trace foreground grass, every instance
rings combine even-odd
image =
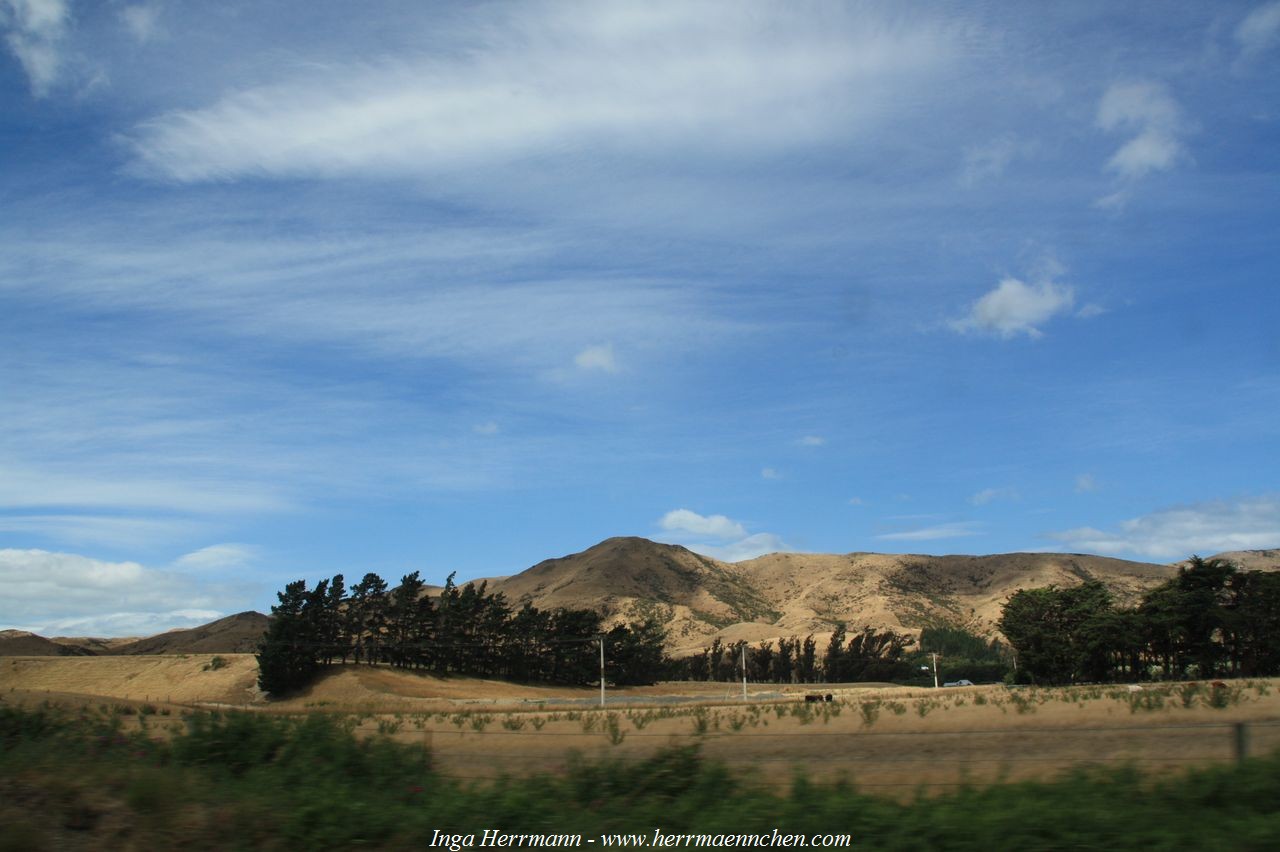
[[[295,719],[238,714],[204,714],[156,722],[175,728],[166,741],[123,732],[115,714],[0,709],[0,850],[68,848],[310,849],[329,848],[423,848],[436,831],[572,832],[590,836],[619,831],[728,832],[849,833],[858,849],[1059,849],[1063,848],[1280,849],[1280,757],[1264,758],[1156,782],[1128,769],[1081,773],[1050,783],[999,785],[903,804],[861,794],[851,785],[815,785],[798,777],[785,795],[763,791],[699,756],[695,747],[675,748],[638,763],[583,763],[564,776],[469,785],[443,777],[431,767],[430,754],[380,738],[359,741],[344,722],[319,714]]]

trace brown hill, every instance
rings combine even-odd
[[[1174,576],[1182,563],[1162,565],[1080,554],[1024,553],[972,556],[775,553],[739,563],[723,563],[683,548],[635,537],[610,538],[580,553],[544,561],[516,575],[487,579],[489,590],[503,592],[515,607],[527,601],[542,609],[565,607],[597,609],[611,623],[655,616],[667,626],[671,651],[679,653],[700,649],[715,639],[756,642],[783,637],[828,634],[839,621],[856,630],[865,625],[911,633],[931,624],[959,625],[983,634],[993,634],[1004,602],[1016,590],[1050,585],[1069,586],[1093,578],[1105,583],[1121,603],[1134,604],[1144,591]],[[138,640],[75,638],[51,640],[23,631],[0,630],[0,656],[56,656],[239,653],[253,653],[270,619],[257,612],[242,612],[193,629],[173,631]],[[1280,550],[1254,550],[1217,554],[1246,570],[1280,570]]]
[[[1244,570],[1280,571],[1280,549],[1262,549],[1258,550],[1230,551],[1217,554],[1215,558],[1219,558],[1229,562]],[[1176,563],[1182,565],[1187,563]]]
[[[138,641],[143,638],[138,636],[128,637],[101,638],[97,637],[70,637],[54,636],[50,640],[60,645],[83,649],[87,653],[95,655],[107,655],[114,654],[116,648]]]
[[[204,653],[253,653],[269,622],[269,617],[258,612],[248,611],[220,619],[196,628],[171,631],[129,643],[115,648],[108,653],[115,655],[199,654]]]
[[[82,648],[62,644],[29,632],[9,629],[0,631],[0,656],[92,656],[93,652]]]
[[[689,624],[712,625],[716,628],[763,619],[773,621],[781,614],[731,565],[693,553],[684,547],[655,543],[639,537],[610,538],[578,554],[547,560],[515,576],[490,581],[491,589],[503,592],[517,606],[528,600],[541,609],[564,607],[597,609],[612,621],[654,615],[670,623],[675,632],[684,635]]]
[[[1087,555],[1030,553],[987,556],[938,556],[855,553],[843,555],[777,553],[738,563],[725,563],[692,553],[685,548],[636,538],[613,538],[580,553],[543,562],[515,576],[490,581],[490,589],[503,592],[517,606],[527,600],[542,609],[564,606],[597,608],[612,622],[654,614],[668,623],[670,645],[676,652],[702,647],[714,639],[757,641],[785,636],[829,633],[838,621],[859,629],[862,625],[912,632],[931,624],[959,625],[984,633],[993,633],[1004,601],[1017,589],[1050,585],[1074,585],[1086,579],[1100,579],[1123,602],[1134,602],[1143,591],[1175,575],[1175,567]]]

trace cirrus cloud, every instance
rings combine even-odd
[[[1085,527],[1050,533],[1046,537],[1083,551],[1113,554],[1134,554],[1148,558],[1175,560],[1193,555],[1235,550],[1262,549],[1280,546],[1280,494],[1239,499],[1212,501],[1162,509],[1149,514],[1125,520],[1109,530]]]
[[[280,79],[230,93],[214,104],[163,114],[137,127],[131,139],[140,171],[177,182],[232,180],[249,177],[448,176],[479,167],[580,154],[585,149],[625,153],[640,145],[658,151],[685,146],[732,155],[776,151],[879,125],[882,115],[895,109],[895,96],[959,55],[961,35],[929,22],[907,25],[829,4],[818,14],[798,15],[789,3],[761,2],[745,13],[735,3],[534,3],[488,9],[485,19],[459,23],[449,36],[460,48],[375,64],[342,65],[321,58]]]
[[[1271,2],[1257,7],[1240,22],[1235,31],[1235,37],[1245,58],[1251,58],[1261,54],[1280,41],[1280,2]]]
[[[45,97],[58,81],[64,64],[62,45],[70,18],[70,12],[66,0],[0,0],[0,22],[8,31],[5,38],[10,50],[19,61],[28,77],[32,93],[37,97]]]

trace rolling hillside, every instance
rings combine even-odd
[[[529,601],[540,608],[561,606],[598,607],[611,619],[636,618],[653,613],[668,622],[671,647],[677,651],[702,647],[716,637],[754,642],[784,636],[828,633],[837,622],[911,632],[935,623],[962,625],[984,634],[993,630],[1003,603],[1016,589],[1099,579],[1122,601],[1135,601],[1143,591],[1176,574],[1176,567],[1077,554],[1008,554],[989,556],[936,556],[857,553],[842,555],[777,553],[738,563],[722,563],[679,547],[636,538],[613,538],[580,553],[543,562],[519,574],[490,582],[491,588],[504,592],[514,604]]]
[[[130,643],[111,650],[111,655],[139,655],[219,653],[253,653],[269,622],[269,617],[258,612],[248,611],[220,619],[196,628],[170,631]]]
[[[28,631],[11,630],[0,630],[0,656],[89,656],[93,653],[76,646],[61,644]]]
[[[1053,585],[1068,586],[1093,578],[1105,583],[1121,603],[1135,603],[1144,591],[1175,575],[1179,567],[1080,554],[1022,553],[976,556],[775,553],[739,563],[720,562],[681,547],[634,537],[610,538],[582,552],[543,561],[516,575],[487,579],[489,590],[502,592],[517,607],[527,601],[542,609],[565,607],[598,609],[611,623],[654,616],[667,625],[670,649],[677,654],[699,649],[716,639],[756,642],[785,636],[826,635],[840,621],[857,630],[866,625],[911,633],[931,624],[959,625],[983,634],[993,633],[1004,602],[1018,589]],[[0,656],[28,656],[253,653],[270,619],[261,613],[243,612],[193,629],[177,630],[138,640],[48,639],[20,631],[0,631]],[[1248,570],[1280,570],[1280,550],[1226,552],[1221,556]]]

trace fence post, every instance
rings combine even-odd
[[[1248,735],[1246,723],[1242,722],[1236,722],[1233,726],[1233,732],[1234,752],[1237,763],[1243,763],[1246,759],[1248,755]]]

